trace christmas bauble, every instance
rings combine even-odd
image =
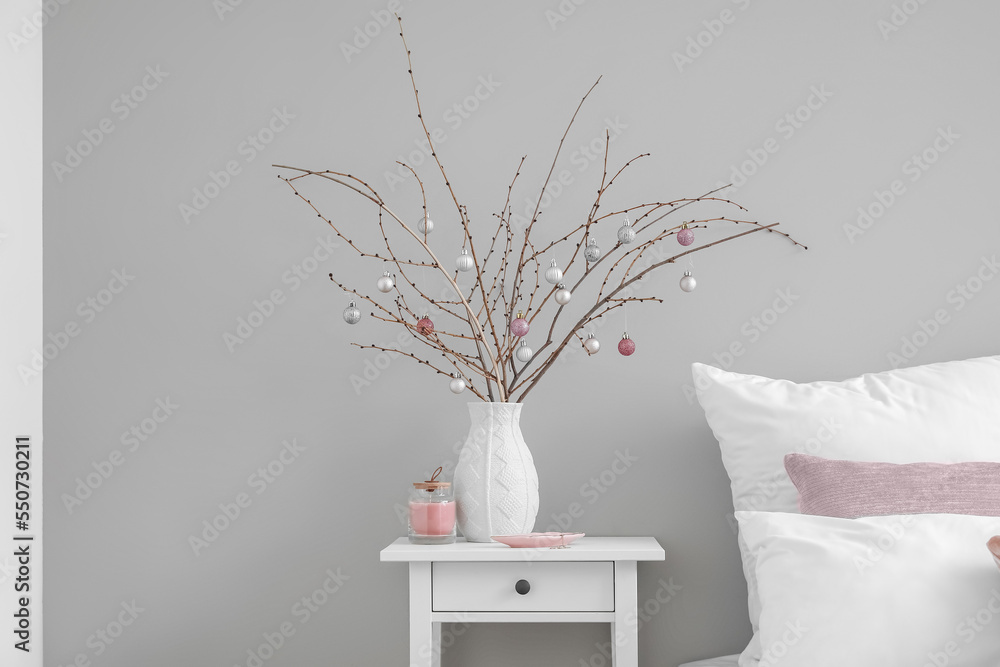
[[[417,322],[417,326],[418,332],[425,336],[434,330],[434,323],[429,317],[425,316]]]
[[[559,286],[554,295],[554,300],[560,305],[565,305],[571,301],[572,294],[565,286],[564,284],[560,283]]]
[[[592,263],[598,261],[601,256],[601,250],[597,244],[596,239],[590,239],[585,250],[585,257],[587,261]]]
[[[627,333],[625,333],[621,341],[619,341],[618,350],[622,356],[631,356],[635,351],[635,344],[633,340],[629,338]]]
[[[619,229],[617,233],[619,241],[623,244],[630,244],[636,239],[636,233],[632,226],[631,222],[627,217],[623,224]]]
[[[529,331],[529,322],[522,317],[523,313],[518,311],[518,315],[510,324],[510,331],[514,336],[521,337],[525,336]]]
[[[680,287],[683,291],[687,292],[691,292],[695,289],[697,284],[696,279],[692,276],[691,272],[685,272],[683,277],[680,280]]]
[[[685,246],[691,245],[694,241],[694,232],[685,225],[684,224],[677,234],[677,240],[680,245]]]
[[[600,348],[600,343],[592,332],[587,339],[585,339],[583,344],[588,353],[592,355],[597,353]]]
[[[555,259],[551,259],[549,268],[544,273],[545,280],[551,284],[558,284],[563,278],[563,271],[558,267]]]
[[[527,363],[533,356],[533,352],[532,348],[528,347],[526,341],[522,340],[520,345],[517,348],[515,353],[518,360]]]
[[[451,392],[455,394],[459,394],[463,392],[466,388],[466,382],[461,377],[453,376],[449,387]]]
[[[343,312],[343,319],[349,324],[353,325],[358,323],[361,318],[361,312],[356,306],[355,302],[352,300],[347,308]]]
[[[460,255],[456,259],[456,268],[460,271],[465,272],[471,270],[474,266],[474,261],[466,248],[463,248]]]
[[[422,234],[428,234],[433,231],[434,225],[433,221],[427,216],[423,216],[418,220],[416,225],[418,231]]]
[[[387,271],[377,280],[377,288],[380,292],[387,293],[393,289],[394,285],[394,281],[390,273]]]

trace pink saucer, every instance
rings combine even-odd
[[[542,532],[517,535],[492,536],[493,540],[514,548],[563,548],[585,535],[585,533]]]

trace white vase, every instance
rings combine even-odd
[[[455,470],[454,483],[458,525],[467,540],[473,542],[491,542],[491,535],[512,535],[532,532],[538,509],[538,480],[532,457],[523,439],[519,425],[522,403],[468,403],[471,422],[469,434]]]

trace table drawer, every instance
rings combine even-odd
[[[434,611],[487,611],[491,612],[558,611],[614,611],[614,562],[593,562],[434,562],[432,568],[432,607]],[[528,591],[523,594],[517,592],[518,582],[522,582],[520,589]]]

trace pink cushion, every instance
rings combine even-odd
[[[999,569],[1000,567],[1000,536],[994,536],[988,541],[987,545]]]
[[[804,454],[794,453],[784,456],[785,468],[799,495],[799,509],[804,514],[846,518],[902,514],[937,513],[1000,516],[1000,462],[931,463],[896,464],[877,462],[861,462],[826,459]]]

